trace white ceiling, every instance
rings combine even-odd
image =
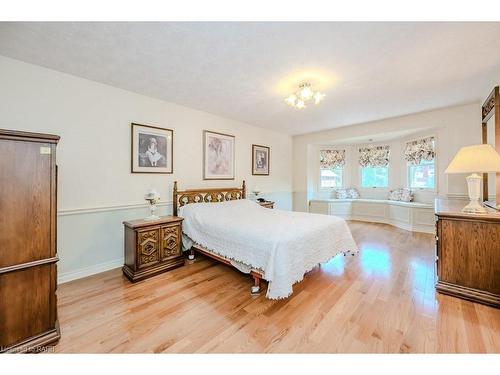
[[[500,83],[500,23],[294,23],[288,22],[258,23],[173,22],[149,23],[9,23],[0,23],[0,54],[132,91],[248,123],[292,134],[299,134],[481,100],[487,95],[494,83]],[[311,81],[313,88],[322,89],[328,96],[320,106],[299,111],[284,104],[283,98],[305,80]]]

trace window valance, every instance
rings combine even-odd
[[[406,147],[404,153],[404,159],[408,162],[414,165],[418,165],[423,160],[430,161],[434,160],[435,156],[435,151],[434,144],[435,146],[435,141],[434,137],[428,137],[408,142],[406,143]]]
[[[359,162],[360,166],[365,167],[384,167],[389,164],[389,160],[390,146],[376,146],[378,147],[359,148]]]
[[[345,165],[345,150],[320,150],[320,165],[321,169],[331,169],[341,167]]]

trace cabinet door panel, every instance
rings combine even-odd
[[[161,236],[162,240],[161,249],[161,261],[167,260],[181,256],[181,230],[179,225],[172,225],[170,226],[163,226],[161,229]]]
[[[1,183],[0,190],[0,239],[2,250],[0,254],[0,267],[10,266],[55,256],[51,244],[51,212],[52,172],[55,147],[45,143],[9,140],[0,140],[0,179]]]
[[[138,232],[137,242],[137,258],[138,268],[148,267],[159,262],[159,228],[151,230],[147,230]]]
[[[454,284],[498,294],[500,293],[500,255],[498,241],[500,237],[500,224],[467,221],[447,220],[441,220],[440,250],[439,259],[441,269],[440,280]]]
[[[55,264],[47,264],[0,274],[0,349],[11,346],[31,337],[36,336],[54,328],[56,319],[55,272]]]

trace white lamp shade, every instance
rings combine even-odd
[[[159,193],[154,189],[149,189],[151,190],[148,190],[144,197],[145,200],[155,199],[159,199],[160,197]]]
[[[480,144],[482,145],[477,145],[462,147],[455,156],[445,171],[446,174],[467,173],[474,173],[476,172],[481,173],[496,172],[500,171],[500,156],[496,150],[489,144]]]

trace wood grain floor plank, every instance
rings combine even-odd
[[[413,233],[382,224],[350,222],[349,226],[360,249],[357,256],[339,256],[309,272],[301,283],[294,285],[294,294],[288,299],[276,301],[265,299],[265,293],[256,297],[249,294],[251,279],[232,268],[203,257],[194,263],[134,284],[129,283],[119,269],[60,285],[58,291],[59,316],[62,336],[54,351],[65,353],[99,353],[103,352],[150,353],[433,353],[475,352],[500,353],[500,310],[436,293],[435,288],[434,239],[432,235]]]

